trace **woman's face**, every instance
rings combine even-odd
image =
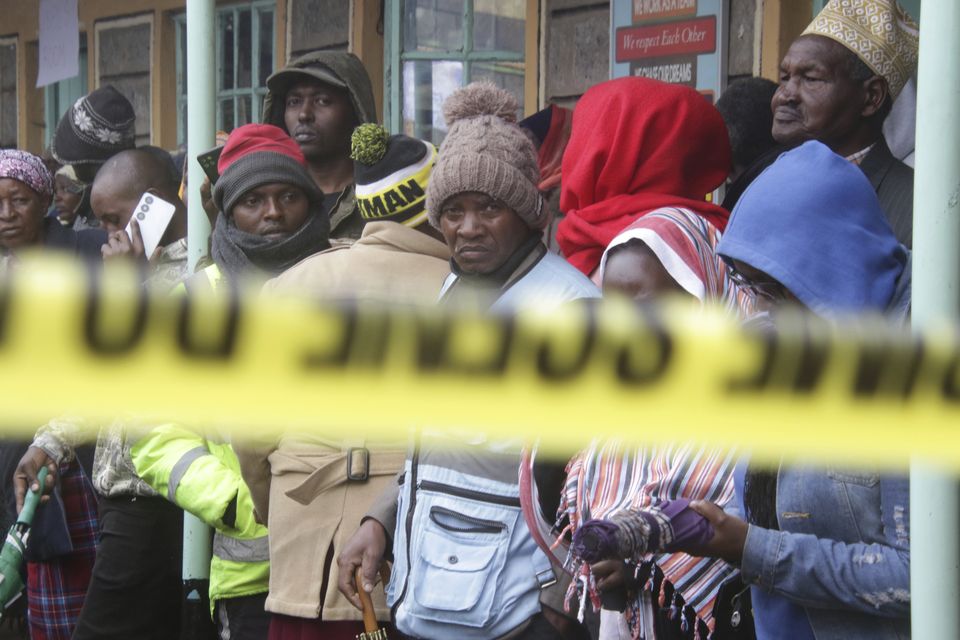
[[[233,206],[231,212],[236,227],[241,231],[278,241],[288,237],[303,226],[310,214],[310,204],[306,194],[302,189],[294,185],[285,183],[268,183],[252,189],[243,194]]]
[[[670,275],[655,254],[645,243],[634,241],[613,250],[609,253],[605,265],[603,277],[603,293],[617,292],[626,295],[636,301],[645,301],[668,294],[682,293],[689,295]]]
[[[64,176],[60,175],[55,177],[54,188],[54,205],[60,213],[59,218],[68,222],[72,222],[76,215],[78,207],[82,199],[83,191],[82,187],[72,182]]]
[[[50,202],[21,181],[10,178],[0,178],[0,246],[8,250],[14,250],[38,244],[42,239],[42,222]]]

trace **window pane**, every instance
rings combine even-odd
[[[220,88],[226,90],[232,90],[234,86],[234,20],[233,11],[221,14],[220,13],[219,32],[221,42],[220,49]]]
[[[234,102],[232,98],[220,101],[220,106],[221,124],[219,128],[229,133],[231,131],[236,127],[236,122],[234,108]]]
[[[251,87],[252,75],[252,58],[253,54],[252,39],[251,10],[242,10],[237,13],[239,22],[237,31],[238,45],[238,59],[236,62],[238,71],[237,82],[238,88],[247,87]]]
[[[408,61],[403,64],[403,133],[439,144],[446,133],[447,127],[443,120],[441,106],[443,102],[453,91],[462,86],[463,74],[463,63],[454,61]]]
[[[404,27],[403,31],[404,51],[463,51],[463,24],[464,0],[410,0],[404,3]]]
[[[504,51],[522,54],[524,50],[525,36],[524,27],[526,3],[515,0],[475,0],[474,4],[473,49],[477,51]]]
[[[188,124],[187,117],[187,104],[185,100],[179,104],[178,144],[185,144],[187,139]]]
[[[524,64],[520,62],[513,63],[495,62],[474,62],[472,68],[471,81],[483,79],[488,80],[500,87],[505,89],[515,96],[520,106],[517,116],[519,120],[523,117],[524,103]]]
[[[266,86],[266,78],[273,73],[274,28],[273,17],[273,12],[269,10],[264,10],[259,12],[260,27],[259,36],[259,76],[257,86],[261,87]]]
[[[236,126],[241,126],[253,122],[252,107],[252,99],[250,95],[241,97],[237,101],[238,107],[238,111],[236,115]]]
[[[187,75],[188,71],[187,58],[187,31],[185,22],[178,22],[179,45],[180,59],[180,79],[182,83],[180,87],[180,94],[185,95],[187,91]]]

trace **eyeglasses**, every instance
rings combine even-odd
[[[773,279],[767,280],[756,280],[744,274],[737,269],[735,265],[729,263],[726,265],[729,278],[737,285],[751,292],[755,297],[764,298],[772,302],[781,303],[787,299],[787,293],[785,287],[779,282]]]

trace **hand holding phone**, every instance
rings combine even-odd
[[[219,177],[218,166],[218,162],[223,150],[223,146],[218,146],[197,156],[197,160],[206,175],[209,179],[211,184],[215,184]]]
[[[141,198],[131,217],[126,229],[127,234],[133,241],[134,235],[131,227],[135,221],[139,229],[143,245],[144,255],[149,258],[154,254],[174,214],[176,207],[153,193],[145,192]]]

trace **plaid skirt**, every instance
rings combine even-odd
[[[47,562],[28,562],[27,598],[29,627],[32,640],[69,640],[76,625],[89,583],[95,558],[98,521],[97,500],[91,482],[75,459],[60,466],[60,487],[73,551]]]

